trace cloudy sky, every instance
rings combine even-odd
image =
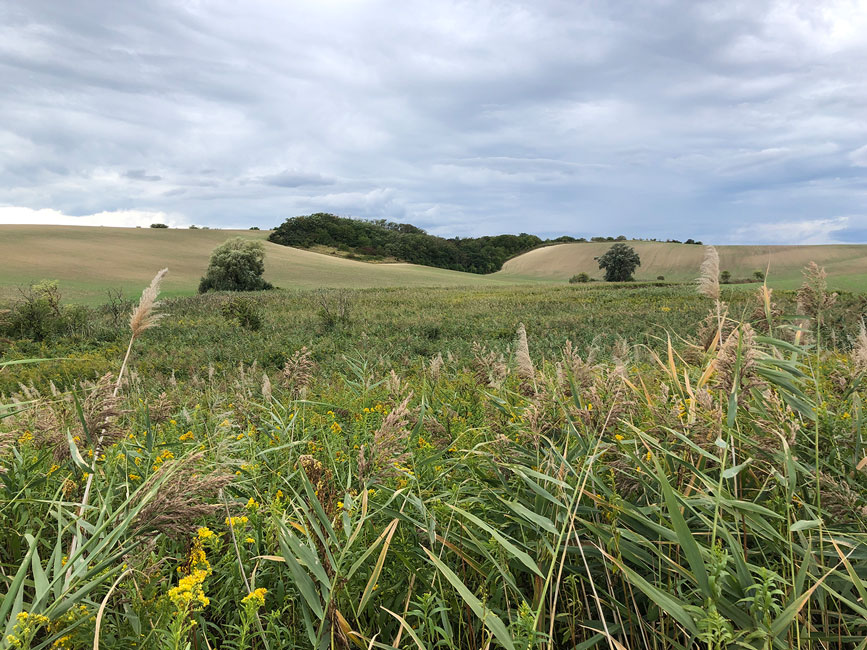
[[[717,243],[867,243],[867,0],[741,1],[648,0],[624,2],[565,0],[422,1],[156,0],[3,0],[0,17],[0,223],[150,224],[274,227],[288,217],[319,211],[410,222],[444,236],[517,233],[696,238]]]

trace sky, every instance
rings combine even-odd
[[[427,1],[151,0],[4,0],[0,5],[0,222],[131,226],[162,222],[174,227],[274,227],[290,217],[318,212],[412,223],[440,236],[463,236],[527,232],[550,238],[561,235],[696,239],[711,243],[867,243],[867,0],[745,1],[644,0],[637,2],[562,0]]]

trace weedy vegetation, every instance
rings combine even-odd
[[[545,650],[559,648],[867,648],[867,450],[864,443],[865,301],[860,295],[829,293],[821,267],[810,267],[801,292],[774,292],[764,284],[755,294],[719,286],[719,260],[709,248],[699,285],[545,286],[207,294],[157,303],[161,271],[125,324],[114,307],[83,311],[83,326],[23,331],[19,314],[36,304],[48,319],[67,318],[62,301],[40,288],[0,313],[0,617],[3,648],[376,648]]]

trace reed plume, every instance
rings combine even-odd
[[[126,353],[116,383],[114,392],[115,396],[119,391],[134,341],[143,332],[156,326],[163,315],[156,312],[158,305],[157,299],[160,289],[160,285],[164,277],[168,272],[168,268],[164,268],[157,273],[148,287],[144,289],[138,305],[131,314],[129,323],[131,331],[131,335]]]
[[[863,320],[859,324],[859,331],[854,344],[852,355],[856,370],[859,373],[867,371],[867,329]]]
[[[296,351],[285,363],[282,372],[282,383],[291,390],[294,395],[301,396],[311,381],[315,367],[315,363],[312,358],[312,352],[304,345],[300,350]]]
[[[518,373],[521,378],[529,382],[535,381],[535,370],[529,352],[526,330],[522,322],[517,329],[516,342],[516,358],[518,369]]]
[[[212,515],[222,507],[220,503],[214,504],[206,502],[214,498],[222,489],[234,479],[234,475],[216,470],[209,473],[202,472],[204,454],[196,453],[172,462],[171,466],[153,473],[145,484],[137,492],[143,499],[150,495],[154,486],[158,486],[156,492],[135,518],[134,526],[137,534],[147,534],[162,533],[175,538],[183,536],[194,530],[202,518]],[[163,474],[169,470],[171,474],[163,480]]]
[[[817,325],[821,325],[823,320],[822,313],[836,302],[837,294],[827,292],[827,275],[823,267],[819,267],[813,260],[803,270],[804,281],[797,294],[798,308],[805,315],[815,320]]]
[[[705,256],[700,268],[700,276],[697,281],[699,293],[707,297],[717,301],[720,299],[719,272],[719,256],[714,246],[707,246],[705,250]]]
[[[407,397],[384,418],[381,425],[375,434],[372,445],[363,445],[360,451],[358,462],[358,474],[362,481],[372,476],[384,477],[398,474],[397,466],[405,463],[409,457],[407,450],[407,440],[410,434],[407,428],[410,412],[408,405],[414,393],[410,392]]]
[[[143,290],[139,304],[132,313],[130,319],[131,334],[128,346],[111,397],[117,397],[129,359],[134,341],[145,331],[156,326],[163,315],[155,312],[159,304],[157,300],[162,280],[168,271],[166,267],[157,273],[148,287]],[[90,472],[87,481],[84,492],[78,511],[78,518],[82,519],[88,504],[95,472]],[[98,458],[103,444],[104,435],[100,435],[94,447],[94,459]],[[67,556],[72,558],[76,551],[79,537],[75,536],[72,540]],[[73,566],[71,562],[66,575],[67,580],[71,578]]]

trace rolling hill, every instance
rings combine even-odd
[[[102,302],[107,288],[123,288],[131,297],[140,292],[159,269],[167,266],[171,270],[163,284],[165,296],[194,294],[206,268],[210,253],[215,247],[230,237],[243,236],[262,240],[266,249],[266,278],[276,286],[285,288],[356,287],[491,285],[510,283],[515,281],[409,264],[373,264],[282,246],[265,241],[269,231],[204,230],[16,225],[0,225],[0,298],[11,297],[19,288],[44,279],[58,279],[65,299],[86,302]]]
[[[801,271],[811,260],[826,268],[830,288],[862,292],[867,290],[867,245],[765,246],[752,246],[718,246],[721,270],[728,270],[734,278],[749,278],[755,270],[769,271],[768,279],[769,285],[780,288],[793,288],[799,286],[802,280]],[[552,281],[563,282],[576,273],[585,272],[600,280],[603,275],[593,257],[601,256],[611,245],[611,241],[561,244],[536,249],[511,259],[492,277],[515,281]],[[626,242],[636,249],[641,259],[641,265],[635,275],[636,280],[654,280],[660,275],[669,281],[689,281],[696,277],[704,255],[704,246],[642,241]]]
[[[525,283],[566,282],[572,275],[583,271],[598,279],[602,276],[593,258],[607,251],[611,242],[562,244],[536,249],[507,261],[501,271],[490,275],[479,275],[404,263],[374,264],[266,242],[269,231],[229,230],[204,230],[17,225],[0,225],[0,300],[14,296],[19,288],[44,279],[59,279],[64,300],[96,303],[104,300],[107,288],[122,288],[129,297],[137,295],[159,269],[168,266],[170,271],[164,283],[164,296],[194,294],[213,248],[232,236],[241,236],[262,240],[266,250],[266,278],[280,288],[346,287],[351,288],[447,286],[486,286]],[[753,271],[770,268],[769,284],[781,288],[795,288],[801,283],[801,268],[812,259],[827,269],[831,288],[867,292],[867,245],[833,245],[825,246],[720,246],[721,270],[729,270],[735,278],[752,276]],[[653,242],[629,242],[638,252],[643,263],[636,274],[636,280],[655,280],[660,274],[668,281],[689,281],[695,278],[705,250],[702,246]]]

